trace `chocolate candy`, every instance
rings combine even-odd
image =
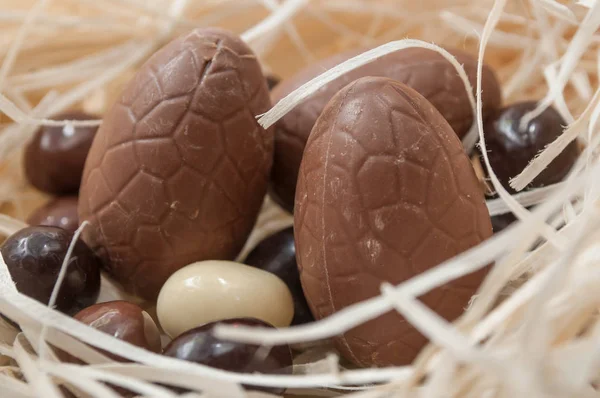
[[[537,154],[562,134],[562,129],[567,124],[557,111],[552,107],[547,108],[543,113],[528,123],[525,129],[519,129],[520,119],[528,112],[536,108],[537,102],[532,101],[513,104],[497,111],[487,122],[484,127],[485,137],[489,160],[492,167],[502,185],[511,193],[516,192],[509,186],[509,180],[518,175]],[[577,143],[573,141],[549,164],[547,168],[534,179],[528,188],[541,187],[562,181],[577,160],[579,153]]]
[[[141,308],[138,305],[124,301],[112,301],[93,305],[77,313],[74,318],[85,324],[103,332],[142,348],[155,352],[161,352],[161,347],[160,334],[156,325],[150,316]]]
[[[211,332],[216,324],[224,323],[232,325],[271,327],[268,323],[252,318],[237,318],[224,320],[207,324],[189,331],[174,340],[165,348],[164,355],[205,365],[224,370],[243,373],[281,374],[292,374],[292,356],[290,348],[284,345],[282,346],[266,347],[229,341],[216,338]],[[250,386],[246,388],[267,391],[278,395],[283,394],[284,389],[268,389]]]
[[[269,90],[271,90],[280,83],[280,79],[277,77],[273,75],[268,75],[264,78],[266,78],[267,85]]]
[[[272,160],[273,134],[258,125],[255,116],[270,109],[269,92],[258,61],[248,46],[232,34],[221,29],[199,29],[174,40],[156,53],[144,64],[105,117],[86,163],[80,195],[79,210],[80,222],[88,220],[91,226],[84,231],[84,239],[101,254],[107,269],[128,291],[155,300],[162,285],[174,271],[192,262],[207,259],[234,259],[241,249],[253,227],[264,198]]]
[[[387,77],[406,84],[428,99],[449,123],[459,137],[463,137],[469,129],[473,120],[471,108],[463,83],[453,66],[437,52],[421,48],[412,48],[391,53],[335,79],[290,111],[276,124],[274,161],[271,178],[270,195],[279,204],[288,211],[292,212],[299,167],[306,142],[317,119],[330,99],[341,89],[349,83],[363,76],[376,76]],[[292,78],[284,81],[272,92],[273,104],[303,84],[332,67],[359,53],[359,50],[334,56],[304,70]],[[483,114],[485,118],[501,104],[500,86],[493,71],[484,64],[482,78]],[[458,50],[448,49],[464,67],[472,86],[476,87],[476,59]]]
[[[73,234],[60,228],[54,227],[37,226],[24,228],[7,238],[0,248],[3,257],[16,287],[20,292],[45,304],[49,301]],[[100,288],[100,261],[83,241],[78,240],[72,253],[66,274],[56,300],[56,309],[67,314],[72,315],[94,303],[98,296]]]
[[[460,141],[442,115],[422,96],[404,84],[383,78],[367,77],[355,81],[335,95],[325,108],[309,138],[300,169],[294,219],[297,255],[302,285],[312,312],[319,320],[348,306],[380,294],[381,282],[398,284],[454,256],[486,239],[492,233],[490,219],[478,180]],[[337,347],[345,358],[361,366],[403,365],[412,361],[427,340],[396,312],[390,313],[352,329],[336,340]],[[453,319],[460,315],[485,274],[479,271],[420,297],[424,303],[447,319]]]
[[[75,232],[79,225],[78,219],[77,208],[78,200],[76,196],[69,196],[65,197],[59,197],[50,201],[32,213],[27,220],[28,224],[33,225],[54,226],[62,228],[70,232]]]
[[[253,266],[274,274],[284,281],[292,294],[294,301],[294,317],[292,321],[292,325],[296,325],[315,321],[311,313],[303,293],[296,261],[296,253],[294,241],[293,228],[289,227],[265,239],[256,246],[249,254],[244,262],[248,265]]]
[[[189,265],[173,274],[162,288],[157,303],[157,315],[163,330],[172,338],[188,330],[206,323],[234,317],[251,317],[260,319],[277,327],[289,326],[294,312],[293,300],[290,291],[280,279],[268,272],[242,264],[226,261],[204,261]]]
[[[67,125],[63,127],[47,126],[41,127],[35,134],[32,140],[27,147],[24,154],[24,167],[26,177],[33,186],[42,191],[56,195],[76,194],[79,189],[85,161],[98,127],[75,127]],[[55,120],[92,120],[98,117],[81,112],[74,111],[55,116]]]

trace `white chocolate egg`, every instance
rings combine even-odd
[[[276,327],[290,326],[294,311],[292,295],[284,282],[271,273],[236,262],[210,260],[193,263],[177,271],[169,278],[160,291],[157,303],[157,313],[160,324],[166,333],[173,338],[188,330],[210,322],[232,318],[252,317],[262,320]]]

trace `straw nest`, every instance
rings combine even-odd
[[[265,126],[272,123],[306,95],[337,74],[389,51],[408,46],[427,46],[432,43],[462,47],[494,66],[503,84],[504,103],[525,99],[538,99],[540,110],[552,103],[568,122],[561,137],[545,149],[512,183],[522,189],[571,141],[577,139],[585,149],[569,178],[560,184],[511,196],[499,185],[493,174],[490,183],[500,196],[487,204],[492,214],[514,212],[520,221],[482,244],[396,287],[382,286],[382,295],[348,308],[318,323],[276,331],[218,329],[221,336],[266,344],[320,342],[388,311],[397,310],[432,341],[411,366],[383,369],[342,369],[336,356],[314,344],[296,360],[293,377],[229,373],[157,356],[91,329],[16,292],[4,264],[0,260],[0,311],[21,324],[22,334],[4,324],[0,325],[1,397],[61,397],[60,384],[79,396],[116,397],[102,381],[128,388],[141,396],[170,397],[175,393],[150,382],[167,382],[198,391],[187,396],[218,397],[264,396],[257,392],[245,392],[238,384],[288,386],[288,394],[361,397],[434,397],[597,396],[600,377],[600,323],[597,316],[600,299],[600,217],[598,211],[600,168],[597,151],[600,141],[596,126],[600,114],[599,51],[600,1],[582,0],[576,2],[548,0],[497,1],[391,0],[222,0],[200,1],[176,0],[38,0],[5,0],[0,5],[0,168],[1,234],[7,235],[21,228],[26,214],[46,198],[25,185],[21,170],[21,150],[38,125],[51,123],[47,118],[68,108],[80,108],[100,115],[141,63],[160,46],[178,34],[198,26],[224,26],[240,34],[257,53],[265,69],[285,78],[312,61],[351,47],[387,44],[325,73],[278,104],[260,120]],[[414,298],[424,292],[492,262],[496,264],[463,317],[451,325]],[[291,219],[267,202],[247,247],[252,247],[260,237],[291,223]],[[86,366],[59,363],[48,342],[91,363]],[[115,285],[104,279],[102,300],[126,297]],[[131,364],[115,363],[90,346],[133,360]],[[546,242],[532,251],[527,251],[540,237]],[[481,113],[474,98],[473,103],[481,127]],[[476,139],[481,129],[474,128],[470,137]],[[539,203],[531,213],[523,207]]]

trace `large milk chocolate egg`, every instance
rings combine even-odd
[[[87,220],[92,224],[85,231],[85,240],[100,252],[110,273],[130,291],[150,299],[155,298],[162,285],[173,272],[191,262],[206,259],[232,259],[238,254],[254,224],[265,194],[272,158],[273,138],[272,131],[261,129],[254,117],[270,108],[268,89],[256,56],[240,39],[225,31],[217,29],[199,29],[178,38],[157,52],[144,64],[105,117],[87,159],[80,193],[79,212],[81,222]]]
[[[422,96],[405,85],[388,79],[368,77],[355,81],[336,94],[323,111],[309,138],[300,169],[294,223],[297,256],[304,293],[315,317],[321,319],[351,305],[379,294],[382,281],[397,284],[448,259],[486,239],[492,233],[490,219],[477,178],[457,136],[442,115]],[[411,362],[427,340],[396,312],[391,312],[349,331],[337,339],[337,347],[347,359],[361,366],[403,365]],[[481,272],[464,277],[421,297],[424,303],[447,319],[453,319],[460,315],[485,274]]]
[[[385,55],[334,80],[323,87],[289,112],[276,124],[274,161],[271,179],[270,194],[277,203],[292,212],[299,167],[305,144],[317,119],[330,99],[340,90],[352,81],[365,76],[376,76],[387,77],[406,84],[428,99],[449,123],[459,137],[463,137],[471,126],[473,119],[472,111],[464,85],[454,67],[439,53],[424,48],[409,48]],[[334,66],[360,53],[355,51],[334,56],[306,69],[275,87],[272,96],[274,104],[306,82]],[[482,75],[482,98],[484,119],[501,105],[500,85],[493,71],[484,65]],[[477,60],[466,53],[453,49],[447,49],[463,66],[471,84],[475,90],[476,82]]]

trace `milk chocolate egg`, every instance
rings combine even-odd
[[[290,326],[294,313],[294,306],[291,293],[283,281],[269,272],[242,264],[229,261],[202,261],[187,266],[174,273],[166,282],[160,292],[157,303],[157,313],[159,321],[166,334],[173,338],[188,330],[206,323],[230,318],[247,317],[256,318],[269,323],[276,327]]]
[[[404,84],[385,78],[367,77],[351,83],[332,98],[319,118],[309,138],[300,169],[294,218],[294,230],[302,285],[311,310],[317,319],[322,319],[348,306],[380,294],[381,282],[398,284],[477,244],[491,235],[491,222],[477,178],[459,139],[443,116],[422,96]],[[389,312],[348,332],[336,339],[337,346],[344,357],[360,366],[402,365],[411,362],[427,340],[396,312]],[[461,314],[485,274],[479,271],[435,290],[420,298],[427,305],[447,319],[454,319]]]
[[[90,221],[90,226],[84,230],[84,239],[100,253],[109,272],[131,292],[154,300],[162,285],[173,272],[191,262],[206,259],[232,259],[238,254],[254,224],[265,194],[272,160],[273,131],[261,129],[254,117],[270,108],[268,89],[258,61],[248,46],[232,34],[220,29],[197,29],[165,45],[144,64],[106,115],[88,156],[81,186],[79,208],[80,221]]]
[[[387,77],[406,84],[428,99],[449,123],[459,137],[463,137],[469,129],[473,120],[472,110],[462,81],[453,66],[439,53],[424,48],[410,48],[387,54],[334,80],[323,87],[289,112],[276,124],[274,161],[271,178],[270,195],[279,205],[292,212],[299,167],[304,147],[315,122],[330,99],[341,89],[352,81],[365,76],[376,76]],[[306,69],[275,87],[272,94],[274,104],[306,82],[334,66],[361,52],[357,50],[334,56]],[[482,97],[484,118],[501,105],[500,85],[493,71],[484,65],[482,75]],[[463,66],[471,84],[475,90],[476,80],[477,60],[464,52],[453,49],[447,49]]]

